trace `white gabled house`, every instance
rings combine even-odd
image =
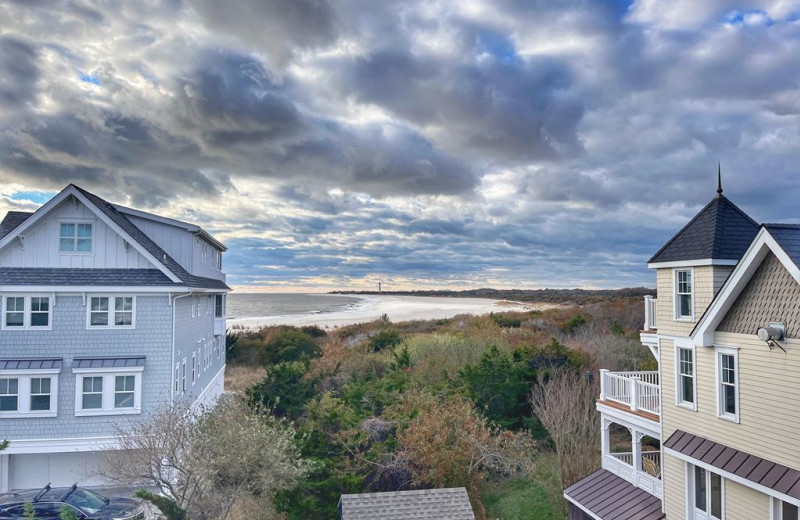
[[[113,204],[72,184],[33,213],[9,212],[0,223],[0,439],[9,439],[9,448],[0,453],[0,491],[47,485],[103,484],[94,472],[102,450],[114,449],[114,426],[137,420],[144,412],[180,400],[193,404],[213,401],[222,393],[225,367],[225,315],[227,287],[221,259],[226,247],[198,226]]]

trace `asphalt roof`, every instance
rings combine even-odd
[[[353,494],[342,494],[339,504],[342,520],[402,520],[406,519],[429,520],[475,520],[475,518],[466,489],[462,487],[455,488],[416,490],[375,493]]]
[[[220,280],[192,275],[179,263],[168,254],[112,204],[97,196],[71,183],[71,186],[84,196],[104,214],[172,273],[182,281],[176,285],[182,285],[195,288],[230,290],[229,286]],[[33,214],[18,212],[9,212],[0,224],[0,240]],[[152,285],[147,283],[103,284],[102,285]],[[42,279],[30,283],[37,284],[47,284]],[[68,283],[67,285],[81,285],[84,283]],[[86,284],[90,285],[99,285],[101,284]]]
[[[704,259],[720,259],[737,261],[742,257],[759,230],[759,224],[724,196],[720,194],[709,202],[691,221],[674,236],[651,258],[648,263],[656,263]]]
[[[170,286],[177,285],[158,269],[128,269],[80,268],[2,268],[0,272],[0,285],[41,285],[64,286]]]
[[[800,267],[800,225],[796,224],[780,224],[772,223],[763,225],[780,246],[797,266]]]
[[[724,445],[699,436],[688,433],[681,430],[676,430],[665,443],[665,447],[715,467],[794,498],[800,499],[800,471]]]
[[[662,508],[661,500],[609,471],[601,469],[591,475],[567,488],[564,493],[570,500],[578,504],[595,515],[606,520],[659,520],[665,518]]]
[[[2,238],[18,226],[28,218],[33,215],[33,213],[27,212],[9,211],[0,223],[0,240]]]

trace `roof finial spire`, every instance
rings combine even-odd
[[[717,190],[718,196],[722,196],[723,192],[721,176],[721,162],[718,162],[718,186]]]

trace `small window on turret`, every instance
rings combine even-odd
[[[676,319],[693,319],[693,288],[692,269],[686,270],[675,270],[675,301]]]

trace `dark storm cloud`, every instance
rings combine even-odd
[[[788,2],[756,0],[748,12],[727,1],[473,0],[469,2],[280,0],[135,2],[0,2],[0,177],[0,206],[14,208],[13,190],[56,190],[73,181],[119,202],[199,221],[228,242],[232,283],[265,283],[334,278],[343,282],[376,276],[431,283],[573,285],[632,285],[652,282],[642,263],[714,194],[716,162],[722,160],[727,195],[759,220],[787,220],[794,216],[800,128],[800,27]]]

